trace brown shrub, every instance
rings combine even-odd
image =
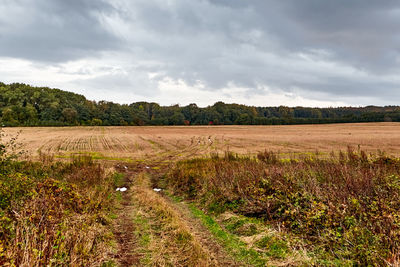
[[[244,158],[229,158],[197,159],[181,162],[166,176],[167,183],[174,191],[202,204],[212,211],[220,212],[229,209],[248,216],[262,217],[271,223],[282,225],[284,229],[300,235],[315,245],[321,246],[331,256],[354,260],[358,264],[385,264],[396,261],[400,254],[400,160],[385,156],[369,156],[361,151],[356,152],[350,148],[345,152],[340,152],[337,156],[333,154],[328,158],[313,156],[301,159],[279,159],[277,155],[271,152],[261,152],[256,159]]]

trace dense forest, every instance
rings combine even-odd
[[[369,122],[400,121],[400,106],[394,106],[376,107],[378,106],[356,107],[316,108],[279,106],[280,107],[257,107],[235,104],[226,104],[222,102],[218,102],[213,105],[202,108],[194,104],[183,106],[176,105],[168,106],[161,106],[157,103],[137,102],[129,105],[103,101],[90,101],[81,95],[56,89],[52,89],[45,87],[33,87],[22,83],[5,84],[0,82],[0,121],[2,126],[57,126],[80,125],[234,125],[264,125],[297,124],[340,123],[353,122]]]

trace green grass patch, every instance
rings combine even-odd
[[[267,255],[276,258],[284,259],[288,255],[289,249],[287,243],[273,235],[267,235],[269,236],[264,236],[264,237],[257,241],[255,245],[259,248],[267,251]]]
[[[258,230],[256,225],[253,223],[249,223],[247,219],[238,219],[232,221],[225,226],[226,229],[232,233],[241,236],[251,236],[257,234]]]
[[[183,197],[171,194],[169,191],[165,190],[164,189],[164,194],[166,195],[175,202],[177,202],[178,203],[183,201],[184,199]]]
[[[114,182],[114,184],[116,187],[120,187],[123,186],[124,182],[125,175],[124,173],[120,173],[116,172],[117,173],[114,173],[112,177]]]
[[[201,220],[201,221],[214,236],[231,254],[235,259],[241,262],[255,266],[265,266],[267,263],[267,259],[263,258],[256,250],[252,249],[248,249],[246,244],[243,242],[236,236],[226,231],[210,216],[206,214],[195,206],[194,204],[190,204],[189,207],[193,215]]]
[[[115,161],[128,163],[132,163],[134,161],[130,158],[118,157],[114,157],[106,156],[98,152],[87,152],[81,151],[83,152],[71,152],[64,154],[59,155],[55,155],[55,158],[66,159],[72,159],[81,156],[86,156],[90,157],[94,160],[102,160]]]
[[[140,263],[143,265],[150,265],[152,261],[152,252],[150,248],[150,245],[153,238],[152,233],[152,231],[150,223],[148,219],[137,212],[135,212],[133,221],[135,225],[136,229],[135,228],[134,234],[137,239],[139,243],[139,245],[138,252],[142,255],[140,259]]]

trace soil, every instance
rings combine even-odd
[[[123,198],[117,211],[117,215],[118,217],[114,225],[114,235],[118,243],[118,253],[114,256],[120,265],[121,266],[138,266],[140,262],[140,255],[135,252],[137,244],[134,235],[134,231],[135,227],[133,223],[132,212],[133,207],[131,202],[132,196],[130,191],[129,193],[129,188],[132,182],[132,176],[125,176],[125,180],[123,186],[128,188],[127,192],[123,193],[121,198]]]

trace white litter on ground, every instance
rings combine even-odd
[[[116,191],[124,192],[128,190],[127,189],[126,187],[121,187],[123,188],[117,188]]]
[[[152,189],[156,192],[159,192],[163,189],[157,188]]]
[[[149,166],[145,166],[146,169],[150,169],[150,167]]]

